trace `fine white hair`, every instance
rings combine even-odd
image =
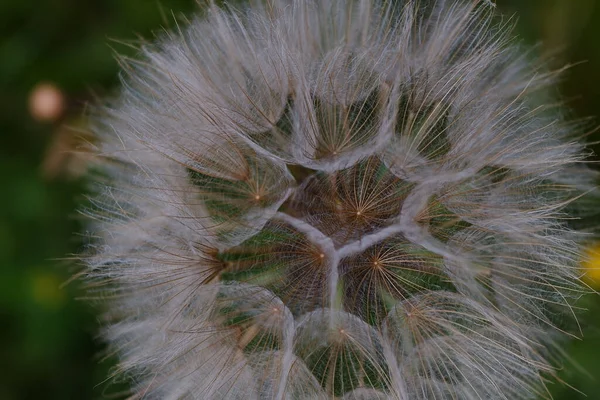
[[[513,41],[510,22],[497,17],[492,2],[481,0],[259,0],[240,10],[210,7],[203,16],[141,48],[138,59],[121,59],[124,71],[122,95],[98,111],[92,128],[98,139],[95,191],[88,211],[93,238],[85,275],[95,296],[107,306],[105,337],[121,360],[116,371],[132,380],[132,398],[157,399],[527,399],[546,396],[545,381],[554,374],[553,354],[566,317],[575,320],[573,301],[584,291],[576,270],[584,236],[568,226],[581,194],[592,189],[595,177],[582,163],[588,155],[580,139],[584,123],[569,121],[551,89],[558,77]]]

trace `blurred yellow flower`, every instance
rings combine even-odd
[[[584,278],[587,282],[587,283],[596,288],[600,288],[600,243],[596,243],[596,244],[588,248],[586,252],[586,256],[582,263],[583,270],[584,274]]]
[[[51,309],[58,309],[63,305],[66,299],[65,294],[60,288],[61,282],[60,278],[55,274],[46,272],[38,271],[32,277],[31,286],[32,296],[37,303]]]

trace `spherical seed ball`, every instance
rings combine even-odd
[[[146,398],[227,399],[529,399],[543,393],[546,377],[553,374],[552,351],[581,289],[577,268],[581,236],[567,226],[565,216],[576,212],[574,198],[593,187],[594,174],[581,165],[585,149],[576,139],[578,125],[568,121],[546,90],[556,78],[514,46],[508,26],[496,24],[490,1],[272,0],[236,11],[213,8],[181,30],[142,47],[139,61],[127,59],[122,95],[99,111],[93,128],[101,142],[96,193],[90,211],[95,241],[87,260],[87,278],[106,301],[107,318],[106,337],[121,359],[119,369],[131,376],[133,395]]]

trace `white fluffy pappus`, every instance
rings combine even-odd
[[[564,120],[560,104],[547,95],[558,74],[547,71],[514,44],[509,24],[496,19],[490,2],[470,0],[275,0],[253,3],[240,11],[213,7],[182,29],[142,48],[139,59],[122,59],[125,74],[121,96],[98,113],[93,129],[98,138],[97,186],[89,211],[94,240],[86,259],[86,280],[107,309],[105,336],[121,360],[115,372],[132,380],[131,399],[527,399],[548,396],[544,383],[553,377],[556,342],[566,331],[564,320],[575,318],[573,301],[584,292],[577,270],[582,236],[567,226],[575,199],[592,188],[595,177],[582,163],[587,155],[578,138],[583,124]]]

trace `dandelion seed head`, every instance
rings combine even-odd
[[[514,43],[508,23],[495,20],[492,1],[460,1],[272,0],[235,10],[211,6],[206,15],[142,48],[139,59],[124,59],[123,93],[99,113],[94,129],[99,138],[98,188],[89,211],[96,240],[86,276],[107,306],[106,338],[120,357],[119,371],[131,377],[133,398],[180,399],[528,399],[545,395],[544,383],[553,373],[552,348],[564,330],[556,315],[573,316],[573,302],[582,292],[577,266],[582,238],[564,222],[580,194],[593,188],[594,174],[581,165],[587,154],[577,139],[582,125],[567,120],[547,90],[557,77]]]

